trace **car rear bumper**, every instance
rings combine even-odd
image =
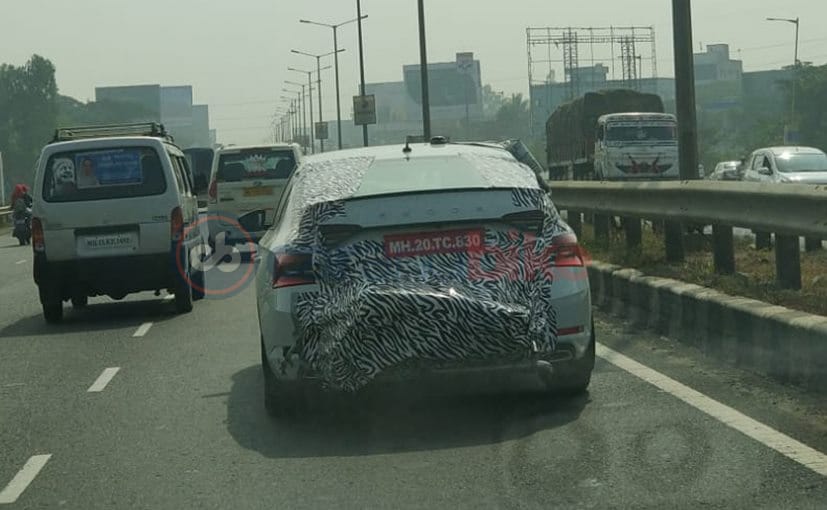
[[[68,299],[76,295],[94,296],[99,295],[122,296],[130,293],[173,288],[177,279],[183,277],[179,275],[173,256],[169,253],[101,258],[80,259],[65,261],[49,261],[46,255],[37,253],[34,258],[34,279],[36,284],[42,288],[46,286],[53,292],[58,292],[63,300]]]

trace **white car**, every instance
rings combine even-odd
[[[310,396],[306,389],[320,387],[354,393],[375,380],[397,380],[444,373],[524,372],[554,391],[585,392],[594,366],[595,346],[589,286],[584,253],[531,170],[500,147],[446,143],[443,139],[427,144],[365,148],[307,157],[292,177],[279,204],[275,223],[260,242],[256,282],[266,409],[275,416],[297,412]]]
[[[88,297],[106,295],[117,300],[135,292],[168,290],[174,293],[178,312],[190,312],[193,300],[203,297],[203,273],[195,270],[190,255],[203,242],[196,225],[198,219],[197,198],[193,191],[192,176],[183,153],[157,123],[58,129],[54,142],[43,148],[36,171],[33,194],[32,244],[34,252],[34,278],[47,322],[59,322],[63,315],[63,301],[70,300],[75,307],[87,306]]]
[[[754,151],[748,160],[744,170],[743,181],[806,184],[827,184],[827,154],[817,148],[787,146],[767,148]]]
[[[208,192],[209,232],[209,244],[214,247],[219,234],[225,234],[225,243],[230,245],[258,241],[263,234],[260,225],[272,225],[275,206],[278,202],[286,184],[302,157],[297,144],[272,144],[257,146],[235,146],[219,149],[214,155]],[[260,211],[264,213],[264,220],[259,220],[256,214]],[[249,216],[253,222],[248,225],[243,219]]]

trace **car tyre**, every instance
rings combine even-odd
[[[193,307],[193,289],[191,283],[191,278],[193,273],[192,268],[187,260],[187,268],[186,275],[179,275],[177,279],[174,291],[175,299],[175,305],[176,311],[180,314],[188,313],[192,311]]]
[[[562,396],[578,396],[586,393],[590,384],[591,378],[595,363],[596,355],[596,343],[594,326],[592,322],[591,335],[591,340],[584,355],[581,359],[555,364],[555,371],[552,377],[550,388],[551,394]]]
[[[62,302],[58,300],[59,301],[47,301],[42,303],[43,312],[45,320],[48,324],[57,324],[61,322],[63,318],[63,306]]]
[[[88,296],[83,296],[79,295],[72,298],[71,301],[73,308],[84,308],[88,306]]]
[[[296,418],[306,410],[306,399],[300,383],[289,383],[279,380],[273,372],[266,355],[263,339],[261,345],[261,359],[264,382],[264,406],[268,415],[273,418]]]
[[[206,293],[205,290],[205,272],[198,270],[191,270],[192,292],[193,300],[196,301],[204,299]]]

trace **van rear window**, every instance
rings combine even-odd
[[[109,148],[101,150],[88,150],[60,153],[52,155],[47,163],[44,175],[43,198],[49,202],[68,202],[138,197],[162,194],[166,191],[166,181],[161,160],[156,150],[148,147],[130,147],[126,148]]]
[[[262,148],[245,150],[235,153],[222,154],[219,159],[216,177],[216,182],[237,182],[251,180],[286,179],[290,177],[296,166],[296,161],[292,150]]]

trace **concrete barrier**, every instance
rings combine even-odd
[[[768,376],[783,383],[794,384],[816,392],[827,394],[827,317],[814,315],[747,298],[731,296],[712,289],[671,279],[652,277],[637,271],[595,261],[588,267],[594,305],[607,312],[625,319],[635,326],[648,329],[698,348],[705,354],[744,369]]]

